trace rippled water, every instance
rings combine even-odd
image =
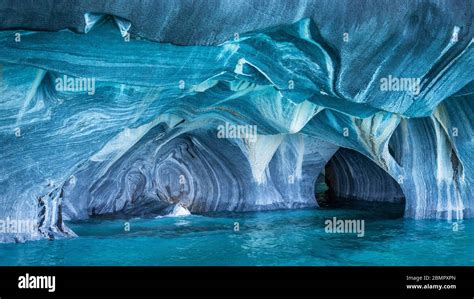
[[[0,265],[7,265],[474,265],[474,220],[463,220],[456,224],[443,220],[428,220],[418,221],[400,218],[403,207],[390,204],[366,204],[360,205],[341,205],[336,208],[324,208],[313,210],[276,211],[232,214],[194,215],[184,217],[130,220],[130,232],[124,232],[124,220],[96,220],[69,225],[78,234],[79,238],[50,241],[40,241],[21,244],[0,244]],[[333,217],[340,219],[365,219],[365,237],[358,237],[354,234],[327,234],[324,229],[324,221]],[[240,231],[234,231],[235,223],[239,223]]]

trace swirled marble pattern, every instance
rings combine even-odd
[[[155,1],[157,2],[117,1],[113,3],[80,1],[48,1],[30,6],[9,1],[0,2],[0,131],[2,150],[0,165],[0,218],[27,219],[37,222],[37,229],[29,234],[0,233],[0,240],[4,242],[75,236],[63,221],[101,217],[153,217],[166,214],[178,207],[196,213],[216,211],[249,211],[316,207],[315,181],[333,155],[334,184],[342,195],[368,200],[390,200],[404,196],[406,204],[405,216],[418,219],[431,218],[460,219],[473,216],[473,66],[472,2],[468,1],[251,1],[210,1]],[[381,89],[381,80],[388,77],[418,79],[417,92]],[[93,90],[68,90],[57,86],[65,78],[84,78],[86,83],[93,83]],[[220,135],[219,128],[256,128],[253,136]],[[360,182],[369,182],[367,187],[359,186]]]

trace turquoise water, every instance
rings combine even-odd
[[[78,234],[79,238],[50,241],[29,242],[22,244],[0,244],[0,265],[7,265],[474,265],[474,220],[464,220],[454,224],[444,220],[413,220],[400,218],[403,207],[389,204],[371,204],[367,203],[358,206],[344,205],[337,208],[324,208],[312,210],[275,211],[232,214],[194,215],[182,217],[168,217],[156,219],[131,219],[129,233],[124,230],[125,220],[95,220],[82,223],[69,223],[70,227]],[[329,234],[324,231],[324,221],[333,217],[340,219],[363,219],[365,223],[365,237],[358,237],[354,234]],[[234,231],[236,221],[239,223],[239,231]]]

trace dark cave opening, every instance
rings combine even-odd
[[[366,211],[385,218],[401,218],[404,216],[405,204],[405,198],[402,190],[398,182],[375,163],[365,156],[351,149],[340,148],[328,162],[322,172],[317,178],[315,188],[316,197],[319,207],[325,209],[345,209]]]

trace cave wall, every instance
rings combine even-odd
[[[162,215],[169,206],[179,202],[193,213],[199,213],[221,211],[252,211],[317,207],[313,192],[314,180],[337,148],[318,140],[305,140],[304,136],[295,134],[278,139],[278,148],[268,166],[264,166],[260,177],[255,177],[257,165],[251,165],[251,148],[239,139],[218,139],[216,133],[203,130],[193,131],[193,134],[182,134],[175,138],[167,139],[173,134],[172,130],[164,135],[166,126],[160,125],[145,136],[118,160],[111,163],[90,163],[74,175],[74,185],[69,183],[63,186],[64,197],[63,201],[65,218],[71,220],[85,219],[99,215],[108,215],[125,217]],[[311,150],[304,150],[307,145],[311,145]]]
[[[358,200],[389,202],[404,202],[404,195],[398,183],[385,171],[366,157],[352,150],[341,148],[334,155],[325,167],[325,179],[329,188],[328,195],[335,197]]]
[[[248,2],[224,2],[215,9],[215,2],[199,7],[191,2],[178,3],[175,10],[163,2],[149,6],[130,1],[111,4],[89,4],[97,12],[121,17],[94,23],[84,11],[84,5],[71,2],[43,5],[49,11],[42,14],[5,0],[0,5],[0,30],[0,128],[2,151],[0,167],[0,217],[38,220],[38,231],[30,235],[0,235],[0,241],[25,240],[75,235],[63,224],[64,219],[85,219],[92,216],[114,214],[124,216],[158,213],[168,205],[180,201],[194,212],[226,210],[238,211],[317,206],[314,200],[314,183],[323,167],[339,147],[352,149],[372,161],[399,183],[406,198],[406,217],[460,219],[472,216],[473,195],[472,188],[472,109],[473,52],[471,19],[464,13],[472,8],[471,2],[433,1],[414,1],[411,7],[404,1],[352,4],[331,1],[318,3]],[[420,78],[419,93],[380,90],[380,79],[388,76]],[[65,76],[96,79],[94,93],[59,91],[55,81]],[[256,142],[242,138],[216,138],[217,127],[227,125],[257,126],[258,137]],[[169,22],[141,13],[143,9],[161,14]],[[129,24],[133,34],[129,41],[123,38]],[[58,9],[68,11],[54,23]],[[18,27],[26,29],[47,29],[51,31],[18,31]],[[246,18],[229,18],[243,11]],[[249,12],[259,16],[248,20]],[[263,7],[274,13],[262,13]],[[197,12],[188,17],[190,8]],[[21,42],[14,39],[21,32]],[[386,7],[398,8],[395,13]],[[54,31],[66,27],[71,30]]]

